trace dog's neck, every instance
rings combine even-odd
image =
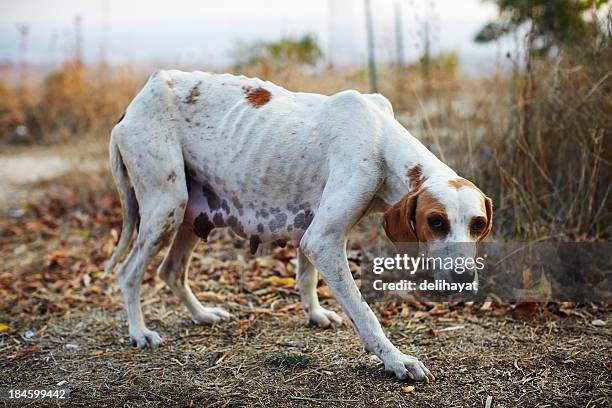
[[[383,134],[384,143],[383,149],[385,168],[385,180],[378,195],[387,205],[392,205],[400,200],[404,195],[418,188],[426,179],[441,178],[450,180],[459,177],[452,169],[440,160],[395,120],[385,123]]]

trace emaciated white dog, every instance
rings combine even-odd
[[[124,221],[120,241],[106,268],[109,272],[128,249],[136,224],[140,223],[134,246],[117,272],[123,290],[132,342],[140,347],[158,347],[163,341],[157,333],[146,328],[140,304],[140,285],[145,268],[163,246],[171,245],[157,273],[185,304],[196,323],[215,323],[231,317],[224,309],[203,307],[190,290],[187,273],[191,252],[200,239],[206,239],[212,228],[227,227],[249,241],[253,253],[261,242],[290,239],[298,249],[297,287],[310,322],[322,327],[342,323],[339,315],[320,306],[316,290],[318,269],[367,349],[377,355],[398,378],[430,381],[435,378],[419,359],[402,353],[388,340],[370,307],[362,298],[350,273],[345,250],[348,232],[362,217],[373,212],[384,212],[383,225],[392,242],[420,242],[430,254],[453,242],[473,243],[472,248],[490,232],[492,217],[491,199],[439,160],[395,120],[390,102],[381,95],[346,91],[331,96],[292,92],[271,83],[245,77],[198,72],[160,71],[153,74],[111,133],[110,148],[112,171],[121,199]]]

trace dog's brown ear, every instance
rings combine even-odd
[[[382,225],[388,238],[395,244],[403,242],[418,242],[418,238],[415,229],[414,221],[417,202],[419,191],[406,195],[397,203],[386,211],[383,215]]]
[[[490,198],[486,196],[484,198],[485,202],[485,206],[487,221],[486,227],[485,228],[480,236],[477,241],[478,242],[482,241],[489,233],[492,227],[493,209],[493,204],[491,198]]]

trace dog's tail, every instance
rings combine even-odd
[[[121,235],[118,243],[110,259],[105,266],[104,276],[108,275],[113,270],[115,266],[128,250],[136,225],[139,221],[139,210],[134,190],[130,185],[129,176],[119,149],[112,135],[109,145],[111,172],[117,188],[121,204],[123,221]]]

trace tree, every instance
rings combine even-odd
[[[508,34],[516,31],[525,24],[532,23],[531,30],[534,49],[543,53],[547,52],[552,46],[578,42],[590,31],[596,28],[596,22],[585,19],[586,11],[595,10],[606,4],[609,0],[485,0],[496,2],[500,12],[499,20],[487,23],[475,36],[475,42],[487,42],[494,41]]]
[[[270,57],[276,60],[286,60],[296,62],[300,64],[311,65],[316,64],[322,55],[322,53],[314,37],[309,35],[306,35],[297,40],[286,38],[274,43],[268,43],[264,45]]]
[[[237,48],[235,51],[236,66],[241,67],[251,65],[264,61],[269,61],[283,63],[295,63],[301,65],[316,65],[322,56],[321,50],[315,38],[309,34],[297,39],[291,38],[284,38],[275,42],[258,42],[247,44],[238,44]]]

